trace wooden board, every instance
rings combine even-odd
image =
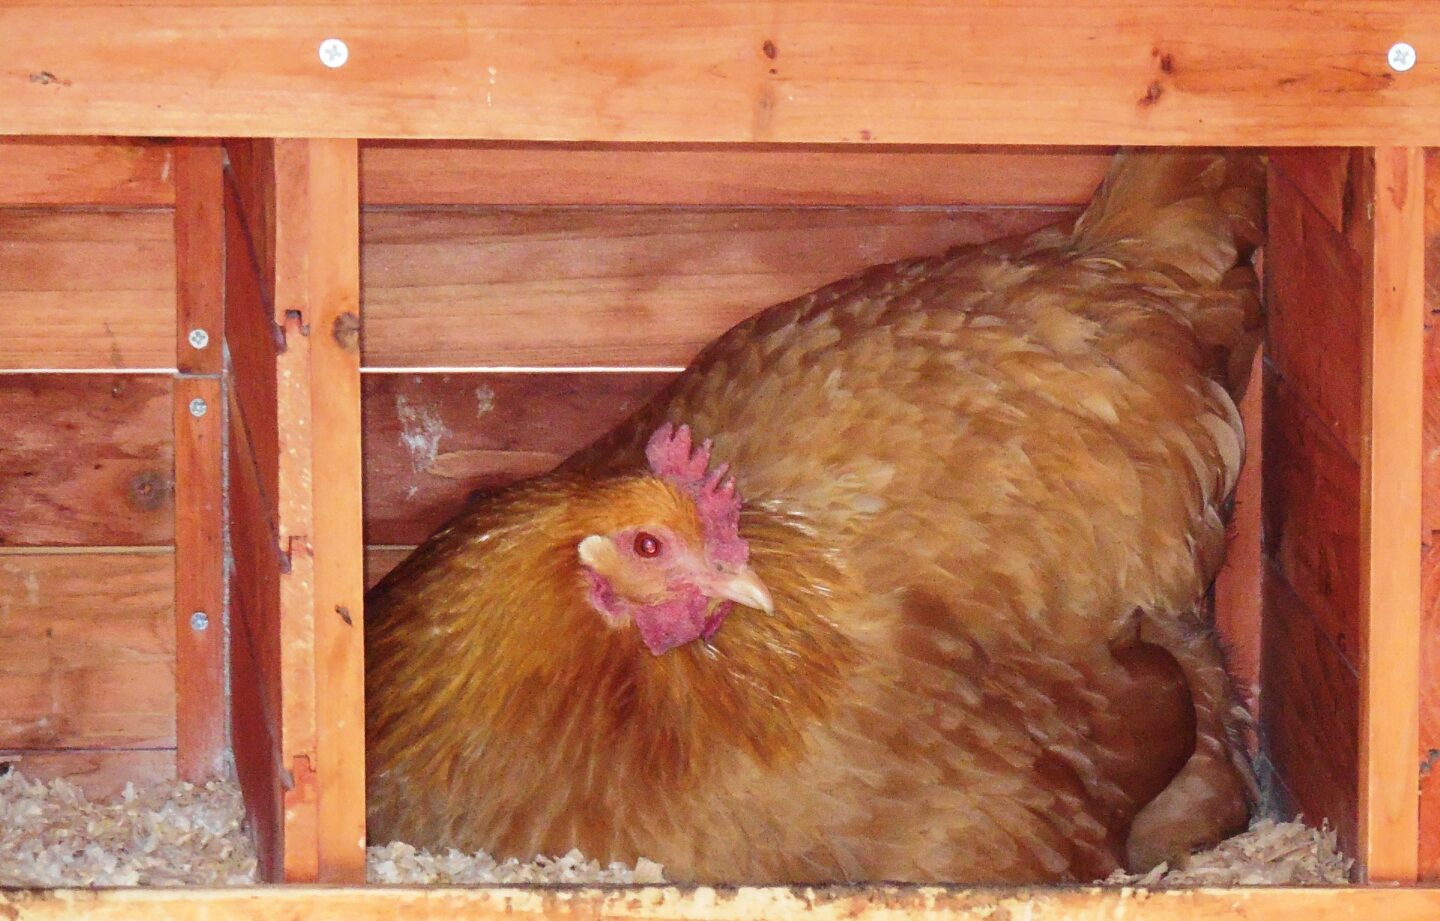
[[[665,385],[673,375],[664,373],[575,373],[479,374],[368,374],[364,380],[366,541],[384,544],[418,543],[458,510],[472,491],[495,489],[520,478],[545,472],[619,423]]]
[[[91,553],[0,553],[0,750],[111,749],[173,747],[175,743],[174,630],[174,561],[171,553]]]
[[[0,419],[4,420],[4,447],[0,452],[0,546],[69,545],[163,545],[173,540],[171,381],[160,375],[64,375],[0,374]]]
[[[0,369],[172,368],[175,361],[175,243],[172,216],[164,211],[94,212],[0,210],[0,343]]]
[[[1440,339],[1436,318],[1440,308],[1440,150],[1427,150],[1425,219],[1426,247],[1425,285],[1427,306],[1424,387],[1424,461],[1422,489],[1422,585],[1420,757],[1420,877],[1428,880],[1440,879]]]
[[[133,783],[138,789],[148,784],[172,781],[176,778],[175,753],[173,749],[133,750],[100,750],[25,751],[8,755],[0,752],[0,759],[14,757],[12,765],[29,779],[46,781],[60,777],[77,786],[92,799],[115,797],[122,793],[127,785]]]
[[[363,228],[364,361],[370,367],[477,366],[681,366],[708,342],[752,313],[872,265],[1045,226],[1076,213],[1071,209],[990,209],[935,212],[828,210],[759,211],[731,209],[686,212],[597,210],[553,212],[460,211],[366,212]]]
[[[1418,846],[1418,777],[1421,620],[1421,465],[1423,421],[1424,233],[1424,162],[1422,149],[1382,147],[1367,153],[1364,201],[1373,202],[1373,229],[1370,237],[1365,372],[1366,443],[1362,458],[1361,623],[1367,668],[1362,670],[1360,742],[1362,853],[1369,879],[1407,882],[1416,879]]]
[[[962,205],[1082,205],[1088,202],[1109,164],[1110,152],[1073,149],[1009,150],[914,148],[859,146],[729,148],[720,146],[638,145],[598,148],[593,145],[555,144],[378,141],[361,144],[361,197],[366,206],[679,206],[683,207],[788,206],[952,207]]]
[[[602,919],[667,919],[671,921],[755,921],[787,917],[807,921],[897,921],[903,919],[1074,921],[1345,921],[1374,918],[1386,921],[1429,921],[1440,914],[1440,888],[1373,888],[1289,887],[1203,888],[1148,891],[1128,888],[978,889],[882,885],[870,887],[744,887],[733,889],[666,887],[492,887],[452,888],[358,887],[240,887],[229,889],[138,889],[0,892],[0,909],[16,921],[59,921],[80,916],[97,921],[145,921],[157,917],[183,921],[264,921],[274,918],[302,917],[316,921],[364,921],[402,917],[440,921],[531,921],[559,917]]]
[[[8,6],[0,20],[0,58],[11,62],[0,102],[0,126],[12,133],[247,136],[446,137],[566,140],[947,143],[1191,143],[1314,144],[1435,143],[1440,140],[1440,83],[1434,76],[1440,9],[1408,0],[1346,0],[1298,7],[1288,0],[1219,0],[1202,8],[1177,0],[1135,4],[1080,0],[1001,4],[978,0],[942,4],[905,0],[883,4],[809,0],[757,5],[671,0],[644,4],[544,3],[353,3],[341,8],[234,0],[219,6],[172,3],[68,5],[62,18],[47,4]],[[1421,49],[1415,70],[1396,74],[1387,63],[1387,50],[1402,37]],[[317,55],[322,40],[333,37],[347,42],[348,63],[331,69]]]
[[[173,204],[172,149],[169,144],[98,138],[47,138],[19,137],[0,140],[0,206],[41,206],[164,207]]]

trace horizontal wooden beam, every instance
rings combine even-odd
[[[144,136],[306,136],[626,141],[889,143],[1440,144],[1440,6],[1403,0],[1340,0],[1302,5],[1288,0],[1219,0],[1199,6],[1185,0],[1034,0],[1028,3],[816,0],[740,4],[689,0],[604,4],[576,0],[411,4],[398,2],[311,4],[231,1],[218,3],[67,3],[61,16],[50,3],[7,4],[0,15],[0,132],[14,134],[114,134]],[[1386,60],[1391,45],[1403,38],[1419,51],[1413,69],[1397,72]],[[328,67],[318,51],[331,38],[345,42],[344,65]]]
[[[1022,917],[1035,921],[1211,921],[1241,917],[1253,921],[1336,921],[1370,917],[1390,921],[1427,921],[1440,916],[1440,888],[1260,888],[1139,891],[1127,888],[1024,890],[925,888],[886,886],[813,890],[789,887],[749,887],[731,890],[660,887],[595,889],[538,887],[450,888],[359,888],[287,886],[212,890],[184,889],[0,891],[0,913],[19,921],[55,921],[83,916],[94,921],[126,921],[164,917],[173,921],[257,921],[279,917],[302,917],[316,921],[364,921],[371,918],[458,919],[521,921],[557,917],[731,921],[786,917],[818,921],[851,919],[985,919]]]

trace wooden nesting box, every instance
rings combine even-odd
[[[543,470],[640,403],[713,337],[751,312],[869,264],[1040,226],[1077,213],[1116,144],[1249,145],[1271,150],[1267,353],[1246,408],[1252,452],[1216,610],[1260,715],[1262,755],[1283,800],[1336,826],[1370,886],[1304,892],[1200,890],[1137,901],[1120,892],[1012,893],[876,888],[823,893],[372,890],[278,887],[255,893],[142,891],[1,899],[25,918],[62,917],[79,906],[126,916],[256,916],[280,909],[320,916],[576,911],[685,917],[885,914],[973,916],[1023,910],[1035,917],[1220,917],[1237,905],[1256,917],[1434,917],[1440,891],[1373,885],[1440,876],[1440,705],[1434,550],[1440,422],[1426,311],[1425,243],[1440,221],[1426,190],[1425,147],[1440,140],[1440,13],[1395,0],[1354,0],[1299,8],[1276,0],[1191,7],[1173,2],[818,4],[353,3],[310,6],[241,1],[215,6],[104,3],[0,10],[0,169],[0,701],[0,747],[32,772],[79,777],[97,791],[155,776],[214,777],[234,758],[268,881],[357,883],[363,879],[362,590],[474,489]]]

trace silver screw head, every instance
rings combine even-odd
[[[208,406],[205,400],[201,398],[194,398],[189,402],[188,407],[190,412],[193,417],[198,418],[203,417],[208,410]]]
[[[187,338],[190,345],[197,350],[203,350],[209,345],[209,338],[208,333],[203,329],[197,328],[190,331]]]
[[[1417,58],[1416,49],[1410,44],[1404,41],[1393,44],[1387,54],[1387,60],[1391,68],[1397,72],[1405,72],[1411,70],[1415,65]]]
[[[333,69],[344,66],[348,59],[349,53],[347,43],[337,38],[330,38],[323,41],[319,46],[318,52],[321,62],[327,67]]]
[[[191,614],[189,622],[192,630],[198,632],[206,630],[209,624],[209,619],[207,613],[203,611],[196,611]]]

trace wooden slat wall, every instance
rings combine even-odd
[[[1034,0],[1024,5],[967,0],[941,4],[911,0],[741,4],[674,0],[646,3],[402,3],[391,0],[332,8],[284,2],[73,4],[59,18],[48,4],[7,6],[0,21],[0,59],[13,62],[8,90],[0,99],[0,127],[14,133],[245,136],[442,137],[638,141],[965,143],[1213,143],[1294,144],[1437,143],[1440,93],[1428,55],[1440,33],[1440,9],[1412,0],[1350,0],[1298,5],[1288,0],[1217,0],[1202,7],[1180,0],[1133,4],[1096,0]],[[1419,49],[1419,64],[1407,74],[1391,71],[1385,53],[1402,37]],[[333,70],[316,53],[327,36],[348,42],[349,62]]]
[[[1270,337],[1265,386],[1265,550],[1267,555],[1261,713],[1265,744],[1286,790],[1311,821],[1329,817],[1372,880],[1414,879],[1416,854],[1416,764],[1400,752],[1415,752],[1419,614],[1420,360],[1419,185],[1422,180],[1416,151],[1279,151],[1272,159],[1268,268]]]
[[[0,418],[5,419],[0,458],[0,725],[0,758],[18,757],[20,770],[39,778],[65,776],[98,795],[117,791],[126,782],[174,777],[177,732],[175,511],[176,485],[173,429],[176,275],[171,145],[100,139],[0,142],[0,375]],[[92,373],[33,373],[44,368]]]

